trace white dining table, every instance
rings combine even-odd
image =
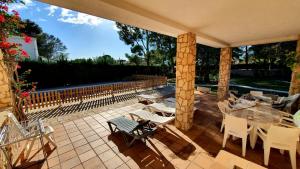
[[[271,125],[272,124],[279,124],[282,118],[282,111],[275,109],[270,106],[264,105],[257,103],[256,105],[247,107],[239,109],[235,109],[230,112],[230,115],[237,116],[235,117],[243,118],[247,120],[248,124],[253,126],[253,128],[250,134],[250,144],[253,149],[254,149],[257,138],[257,128],[259,127],[267,130]]]

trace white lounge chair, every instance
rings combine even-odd
[[[25,153],[25,157],[24,155],[25,160],[28,160],[32,149],[35,142],[36,141],[40,139],[40,140],[43,146],[44,145],[43,140],[44,137],[47,140],[56,148],[57,146],[52,135],[54,131],[52,127],[48,126],[44,126],[43,122],[39,119],[34,121],[25,121],[21,123],[20,123],[12,113],[7,113],[7,117],[9,121],[8,126],[7,124],[7,129],[5,132],[1,133],[0,144],[1,149],[4,150],[6,146],[8,146],[22,141],[26,141],[26,143],[24,147]],[[43,148],[42,146],[43,150],[44,152],[44,146]],[[18,162],[16,160],[15,164]]]
[[[139,119],[146,120],[150,120],[151,122],[156,124],[157,125],[164,125],[169,123],[175,119],[175,116],[168,117],[162,116],[159,115],[145,110],[140,109],[142,110],[138,110],[134,112],[129,113],[132,119],[135,120],[141,120]]]
[[[140,102],[142,101],[153,102],[151,103],[156,102],[162,99],[163,97],[163,96],[156,94],[151,94],[153,95],[147,94],[139,94],[141,95],[137,95],[138,101]]]

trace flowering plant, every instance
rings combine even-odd
[[[22,48],[20,44],[8,42],[8,37],[13,36],[19,36],[23,37],[25,43],[31,43],[31,38],[24,34],[19,31],[25,26],[21,21],[19,13],[15,10],[9,11],[9,5],[15,3],[25,3],[20,0],[1,0],[0,3],[0,49],[3,55],[0,61],[5,64],[1,64],[6,71],[11,84],[11,89],[13,96],[13,103],[14,111],[18,117],[22,119],[27,119],[23,111],[24,104],[26,104],[29,98],[29,93],[33,90],[35,90],[35,83],[30,83],[26,81],[26,78],[31,71],[32,70],[25,71],[22,75],[18,75],[18,71],[17,71],[20,67],[18,63],[25,59],[29,57],[28,53],[24,50]]]

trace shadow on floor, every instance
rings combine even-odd
[[[164,168],[175,169],[175,168],[163,155],[156,147],[152,142],[148,140],[147,143],[151,144],[151,145],[155,150],[155,151],[150,148],[144,143],[140,141],[136,141],[131,147],[127,147],[124,141],[123,140],[121,133],[115,133],[108,136],[108,139],[113,142],[117,147],[119,152],[123,154],[124,156],[129,157],[140,167],[138,168]]]
[[[155,135],[152,137],[158,140],[162,143],[166,145],[170,150],[180,158],[184,160],[187,160],[190,155],[196,150],[196,147],[187,141],[175,132],[166,126],[164,128],[160,128],[160,129],[156,131]]]

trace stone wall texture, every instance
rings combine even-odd
[[[231,69],[232,53],[232,48],[228,48],[230,47],[226,48],[222,48],[221,51],[220,56],[219,71],[218,88],[217,94],[218,98],[218,100],[223,100],[227,97],[229,89],[230,73]]]
[[[177,36],[177,43],[176,66],[176,115],[175,126],[180,129],[185,131],[190,129],[192,127],[194,103],[194,97],[195,75],[195,68],[196,46],[196,38],[195,34],[191,33],[188,33]]]
[[[296,51],[296,64],[295,68],[294,68],[291,76],[291,80],[289,92],[289,95],[293,95],[297,93],[300,93],[300,37],[299,35],[298,39]]]
[[[2,59],[3,59],[3,56],[1,50],[0,53],[0,109],[5,108],[12,106],[12,100],[11,93],[10,89],[9,82],[7,74],[5,70],[5,66]]]

